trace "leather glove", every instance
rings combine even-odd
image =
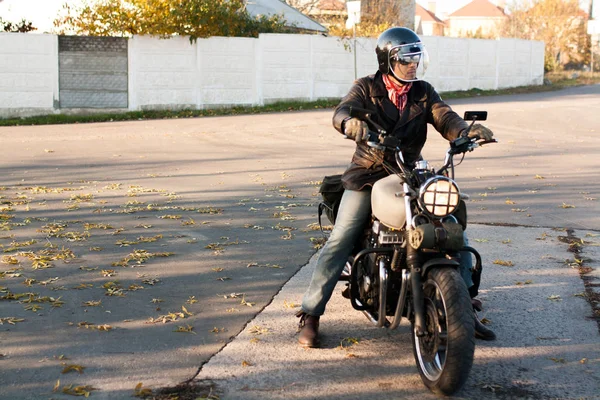
[[[493,132],[488,128],[480,124],[474,124],[469,132],[468,137],[473,138],[475,137],[487,141],[493,140]]]
[[[344,127],[344,133],[348,138],[352,139],[357,143],[361,143],[366,141],[369,136],[369,132],[367,123],[357,118],[351,118],[345,122]]]

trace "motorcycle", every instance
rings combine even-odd
[[[463,231],[466,226],[466,212],[464,200],[469,197],[461,193],[454,179],[454,157],[469,152],[482,145],[496,141],[486,141],[468,137],[468,132],[476,121],[487,119],[487,111],[465,112],[464,119],[472,123],[463,135],[451,142],[442,167],[436,171],[425,160],[417,161],[413,168],[406,165],[397,140],[372,121],[368,111],[354,108],[349,114],[366,122],[371,132],[367,144],[374,149],[394,152],[396,167],[384,161],[384,166],[394,173],[374,183],[371,195],[372,217],[361,238],[355,246],[340,280],[348,282],[343,293],[350,301],[354,309],[363,311],[370,321],[378,327],[396,329],[405,317],[411,324],[413,353],[421,380],[431,391],[438,394],[449,395],[459,390],[467,380],[473,362],[474,350],[474,317],[469,292],[458,270],[461,252],[472,252],[476,261],[473,271],[481,273],[481,256],[474,248],[464,245]]]

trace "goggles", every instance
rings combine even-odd
[[[402,65],[406,65],[414,63],[418,64],[420,61],[421,57],[421,53],[417,54],[407,55],[396,54],[395,56],[391,57],[392,60],[398,62]]]
[[[389,57],[390,61],[398,62],[402,65],[406,65],[414,63],[418,64],[421,60],[421,58],[423,51],[422,45],[419,43],[412,43],[414,44],[402,45],[394,48],[390,50]]]

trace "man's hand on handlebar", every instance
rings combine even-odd
[[[493,134],[493,132],[488,128],[480,124],[474,124],[471,128],[467,137],[481,139],[487,142],[492,140],[494,139]]]
[[[344,127],[344,133],[348,138],[352,139],[357,143],[361,143],[367,141],[369,138],[369,129],[367,123],[357,118],[351,118],[345,122]]]

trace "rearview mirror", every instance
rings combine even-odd
[[[487,118],[487,111],[465,111],[463,119],[467,121],[485,121]]]

